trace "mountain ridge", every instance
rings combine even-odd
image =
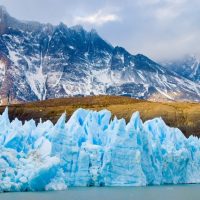
[[[49,24],[43,24],[36,22],[19,21],[12,17],[7,12],[0,8],[1,21],[0,26],[4,28],[0,31],[0,95],[2,104],[42,100],[46,99],[81,95],[82,96],[103,94],[128,96],[141,99],[148,99],[156,101],[200,101],[200,86],[191,80],[178,75],[174,72],[163,67],[142,54],[132,55],[122,47],[114,47],[99,36],[96,30],[86,31],[81,25],[69,27],[62,23],[56,26]]]

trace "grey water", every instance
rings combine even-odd
[[[136,187],[79,187],[69,188],[65,191],[41,192],[29,192],[7,193],[0,193],[0,200],[200,200],[200,185],[167,185],[165,186],[158,186]]]

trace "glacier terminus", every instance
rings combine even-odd
[[[128,123],[123,119],[112,118],[111,112],[107,110],[96,111],[81,109],[76,110],[66,123],[66,112],[62,115],[55,125],[51,121],[47,121],[36,124],[34,120],[27,121],[23,123],[17,119],[10,121],[8,114],[8,107],[0,117],[0,192],[17,191],[64,190],[72,186],[139,186],[169,184],[200,183],[200,142],[198,138],[193,136],[186,138],[179,129],[168,127],[161,118],[156,118],[143,123],[138,112],[133,113],[132,117]]]

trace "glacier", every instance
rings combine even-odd
[[[23,123],[17,119],[10,121],[8,114],[8,109],[7,107],[1,116],[0,114],[0,192],[19,191],[63,190],[73,186],[139,186],[169,184],[200,183],[200,142],[198,138],[193,136],[186,138],[179,129],[170,127],[166,125],[162,118],[156,118],[143,123],[138,112],[133,113],[132,117],[128,123],[123,119],[112,118],[111,112],[107,110],[96,111],[81,109],[76,110],[66,123],[66,113],[63,113],[55,125],[50,121],[40,122],[36,124],[35,120],[26,121]]]

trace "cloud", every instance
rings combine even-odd
[[[161,5],[159,2],[159,7],[158,5],[156,9],[155,7],[155,17],[159,20],[171,20],[175,19],[183,14],[185,9],[187,8],[186,6],[187,0],[165,0]]]
[[[78,16],[74,18],[74,22],[77,24],[88,24],[93,25],[100,26],[107,23],[116,21],[120,21],[120,17],[118,15],[111,13],[107,13],[102,10],[99,10],[98,12],[91,15],[85,16]]]
[[[134,54],[141,53],[146,55],[157,61],[169,59],[186,54],[200,54],[200,22],[200,0],[122,0],[72,0],[27,0],[19,0],[15,1],[11,0],[0,0],[2,5],[6,6],[11,15],[19,19],[39,21],[45,23],[49,22],[55,25],[62,22],[69,26],[72,26],[76,24],[81,24],[88,30],[95,28],[101,37],[108,41],[115,46],[122,46],[127,49],[130,53]]]
[[[168,20],[166,21],[172,20],[178,17],[181,13],[177,11],[178,10],[173,8],[175,7],[171,6],[167,6],[169,7],[160,8],[156,10],[155,15],[156,18],[161,21]]]
[[[149,1],[143,0],[137,0],[137,3],[139,7],[143,9],[147,9],[147,12],[143,15],[148,15],[148,14],[155,18],[155,20],[158,20],[158,22],[167,21],[173,20],[181,16],[184,12],[184,11],[188,9],[188,0],[147,0]]]

